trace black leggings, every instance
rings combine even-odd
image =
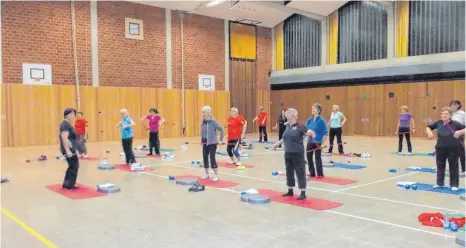
[[[398,148],[398,152],[402,152],[402,148],[403,144],[402,145],[403,140],[403,136],[407,137],[406,138],[408,148],[408,152],[412,152],[412,147],[410,137],[410,128],[408,127],[399,127],[398,131],[399,143]]]
[[[279,141],[282,139],[283,135],[284,131],[285,133],[286,127],[284,126],[279,126],[279,131],[278,133],[279,137]],[[281,148],[282,147],[281,143],[279,147]]]
[[[157,131],[155,132],[150,132],[149,139],[149,153],[152,154],[152,149],[153,147],[156,155],[160,155],[160,149],[159,132]]]
[[[126,164],[135,163],[136,163],[135,156],[132,148],[133,138],[133,137],[129,138],[126,138],[122,139],[122,144],[126,159]]]
[[[294,152],[285,152],[284,156],[285,158],[286,171],[287,185],[289,187],[295,187],[295,173],[298,180],[298,187],[301,189],[306,189],[306,174],[305,176],[306,170],[304,160],[304,154],[301,152],[296,153]]]
[[[446,165],[446,161],[448,160],[449,168],[450,187],[459,187],[459,180],[458,157],[458,153],[460,149],[459,147],[455,148],[448,147],[444,148],[438,148],[437,146],[436,151],[437,175],[437,180],[436,184],[440,186],[444,186],[444,182]]]
[[[229,140],[228,143],[227,148],[227,152],[230,158],[231,157],[236,156],[238,159],[240,156],[241,155],[237,152],[240,144],[241,143],[240,139],[236,139],[234,140]]]
[[[264,142],[268,142],[267,132],[266,130],[266,126],[259,126],[259,134],[260,132],[259,142],[262,142],[263,137],[264,138]]]
[[[317,176],[324,176],[323,171],[323,167],[321,155],[321,149],[317,149],[317,148],[321,148],[321,144],[319,143],[308,143],[307,146],[307,151],[306,153],[308,164],[310,174],[311,178],[316,176],[316,170],[317,172]],[[313,156],[315,160],[315,169],[314,167],[314,163]],[[312,150],[315,149],[317,150],[311,151],[308,150]]]
[[[466,167],[465,164],[465,155],[464,140],[464,136],[460,137],[460,138],[462,142],[462,146],[459,152],[459,155],[461,167],[461,171],[464,172],[465,172]]]
[[[209,167],[209,157],[210,159],[210,164],[212,169],[216,169],[217,168],[216,157],[217,144],[212,144],[206,145],[208,144],[203,144],[203,151],[202,149],[203,155],[204,166],[207,170]]]
[[[71,157],[68,157],[65,155],[67,163],[68,163],[68,167],[65,173],[65,175],[63,185],[64,188],[70,188],[75,186],[78,174],[79,166],[79,160],[76,154]]]
[[[332,153],[334,141],[335,135],[337,138],[338,150],[340,154],[342,154],[344,153],[343,149],[342,138],[342,128],[340,127],[338,128],[330,128],[329,134],[330,144],[328,152],[331,153]]]

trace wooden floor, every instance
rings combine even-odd
[[[11,181],[1,186],[2,213],[1,248],[41,247],[90,248],[136,247],[140,248],[183,247],[220,247],[225,248],[256,247],[306,247],[356,248],[383,247],[390,248],[413,247],[424,248],[457,247],[454,239],[455,233],[438,228],[422,226],[416,219],[422,212],[464,213],[465,204],[458,196],[402,189],[395,186],[399,181],[411,181],[435,184],[435,174],[404,172],[407,166],[435,167],[434,157],[406,157],[391,155],[397,148],[397,139],[390,138],[346,137],[345,152],[369,152],[373,157],[369,159],[335,157],[331,160],[366,165],[366,169],[354,170],[333,168],[324,170],[327,176],[359,180],[358,183],[343,186],[317,182],[308,182],[308,196],[343,203],[343,206],[325,211],[320,211],[273,202],[265,205],[249,205],[240,201],[240,191],[252,188],[258,189],[263,188],[281,191],[286,191],[285,178],[271,175],[272,170],[284,170],[283,151],[274,152],[266,150],[264,145],[255,145],[255,149],[249,152],[250,158],[243,162],[256,166],[246,171],[220,168],[220,180],[238,182],[239,186],[223,189],[207,188],[205,192],[191,193],[186,188],[168,180],[168,175],[202,175],[203,169],[191,165],[190,161],[201,159],[200,145],[189,145],[187,152],[177,151],[175,160],[170,162],[152,158],[142,159],[138,161],[154,169],[150,172],[133,173],[116,170],[112,171],[97,171],[97,161],[80,161],[79,183],[93,187],[97,184],[108,182],[116,184],[123,190],[113,195],[82,200],[71,200],[46,188],[47,184],[61,184],[66,166],[64,161],[54,159],[58,152],[57,146],[43,147],[9,148],[2,149],[2,175]],[[120,163],[121,144],[115,142],[88,144],[91,156],[107,156],[112,163]],[[414,152],[429,152],[433,150],[434,141],[418,139],[413,141]],[[162,147],[178,149],[186,141],[196,142],[199,138],[183,139],[162,139]],[[42,154],[47,155],[49,161],[35,161]],[[397,168],[397,174],[389,174],[389,168]],[[138,140],[135,145],[146,143]],[[221,162],[227,159],[218,157]]]

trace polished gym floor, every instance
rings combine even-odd
[[[325,168],[324,172],[326,176],[358,180],[355,184],[339,185],[308,181],[308,196],[341,203],[342,206],[322,211],[275,202],[262,205],[252,205],[240,201],[240,192],[251,188],[285,191],[285,177],[271,175],[274,170],[284,171],[283,151],[268,151],[265,144],[254,144],[254,149],[246,152],[250,155],[243,163],[255,166],[245,171],[239,171],[229,168],[219,168],[220,179],[238,183],[235,187],[219,188],[207,187],[204,192],[188,193],[188,187],[178,185],[173,181],[168,180],[168,176],[193,175],[203,175],[203,169],[191,164],[191,160],[201,160],[201,145],[190,144],[185,152],[179,147],[187,141],[196,142],[198,138],[161,139],[162,148],[174,148],[176,157],[173,161],[151,158],[137,159],[153,171],[134,173],[120,170],[102,171],[97,169],[98,161],[80,161],[78,183],[92,187],[101,183],[112,183],[121,187],[121,192],[100,197],[85,199],[70,199],[47,188],[48,184],[61,184],[67,162],[54,159],[58,154],[58,146],[9,148],[2,149],[2,176],[11,180],[1,186],[2,213],[1,226],[1,248],[59,247],[64,248],[112,248],[213,247],[232,248],[247,247],[288,248],[292,247],[309,248],[326,247],[337,248],[341,247],[356,248],[382,247],[391,248],[411,247],[422,248],[457,247],[454,238],[456,234],[439,228],[422,226],[416,218],[423,212],[464,213],[465,204],[458,196],[422,191],[407,190],[396,186],[396,182],[407,181],[435,184],[435,174],[404,171],[408,166],[435,167],[435,159],[431,157],[412,157],[392,155],[397,147],[397,138],[345,137],[345,152],[371,153],[371,159],[336,157],[330,157],[332,161],[365,165],[366,169],[354,170],[338,168]],[[117,142],[88,144],[89,155],[94,157],[105,156],[113,164],[121,163],[121,144]],[[435,141],[415,139],[413,145],[415,152],[432,152]],[[36,161],[41,154],[47,155],[48,161]],[[225,157],[217,156],[218,161],[228,161]],[[396,168],[398,173],[389,173],[390,168]],[[147,142],[138,140],[133,147]],[[225,146],[220,146],[219,151],[226,151]],[[460,187],[464,188],[463,178]]]

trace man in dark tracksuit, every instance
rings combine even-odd
[[[433,138],[432,130],[437,130],[437,143],[435,147],[436,151],[437,175],[437,180],[435,188],[444,186],[444,181],[446,165],[446,160],[448,159],[450,178],[450,186],[452,190],[458,190],[459,182],[459,178],[458,157],[461,147],[461,140],[454,137],[454,132],[465,128],[465,126],[458,122],[451,120],[452,112],[450,108],[443,108],[441,112],[441,119],[425,128],[429,138]]]

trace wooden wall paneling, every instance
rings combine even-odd
[[[0,95],[1,101],[1,114],[2,118],[0,119],[1,123],[1,146],[4,147],[11,146],[12,144],[12,129],[11,131],[12,124],[11,119],[12,121],[11,114],[11,95],[10,88],[12,87],[8,87],[12,84],[2,84],[1,87],[1,91]]]
[[[120,102],[119,89],[118,87],[98,87],[97,90],[97,104],[99,136],[99,141],[116,141],[121,139],[120,128],[114,126],[121,120],[120,112],[121,106]],[[132,115],[131,111],[129,115]]]
[[[385,105],[384,106],[384,116],[385,122],[383,123],[384,127],[384,132],[380,135],[386,135],[391,136],[395,135],[396,129],[401,111],[401,106],[405,105],[409,107],[408,102],[409,104],[408,97],[408,90],[406,84],[388,84],[383,86],[383,93],[384,93],[381,104]],[[389,93],[394,93],[395,96],[391,98],[389,97]]]
[[[227,122],[228,118],[230,114],[230,96],[229,92],[225,91],[216,91],[215,94],[215,110],[216,108],[218,112],[217,114],[219,120],[221,120],[221,123],[225,130],[225,133],[227,133],[227,128],[226,130]],[[248,120],[248,124],[250,125],[250,122],[253,120]]]
[[[230,63],[230,94],[231,106],[234,106],[238,108],[240,114],[247,120],[252,121],[257,114],[258,109],[254,109],[256,105],[255,93],[256,87],[255,78],[255,62],[253,61],[236,59],[232,59]],[[247,132],[257,132],[257,125],[248,125]]]
[[[133,118],[137,124],[134,128],[136,131],[136,128],[141,135],[141,138],[147,138],[148,139],[150,130],[146,130],[150,127],[149,126],[148,120],[141,120],[143,116],[149,115],[149,109],[153,108],[157,109],[157,110],[162,117],[165,118],[163,114],[161,113],[158,105],[157,104],[157,90],[159,89],[153,88],[142,88],[140,91],[139,107],[140,115],[138,116],[135,115]],[[159,135],[161,132],[162,126],[159,129]],[[136,147],[140,144],[135,144]]]
[[[157,89],[157,106],[160,106],[160,110],[167,122],[161,130],[161,137],[177,137],[181,136],[182,132],[182,110],[181,91],[176,89]],[[188,104],[184,104],[187,109],[186,112],[190,109]]]
[[[414,137],[425,137],[425,133],[424,131],[427,125],[426,120],[428,117],[430,112],[430,108],[426,108],[429,104],[426,97],[426,92],[427,88],[425,82],[419,82],[417,83],[410,83],[406,84],[407,94],[407,105],[410,111],[413,115],[413,118],[415,122],[416,131],[414,134],[410,134]]]
[[[133,128],[133,134],[135,139],[141,139],[142,137],[147,138],[146,134],[142,135],[141,129],[142,123],[140,119],[142,115],[141,108],[141,95],[140,93],[142,88],[136,87],[124,87],[119,88],[119,92],[120,108],[124,108],[128,110],[130,116],[137,125]],[[144,110],[144,114],[147,112]]]
[[[187,108],[186,115],[186,126],[185,135],[188,137],[199,135],[198,124],[199,126],[200,117],[199,119],[200,114],[197,108],[197,92],[199,91],[193,90],[186,90],[185,93],[185,99]]]
[[[99,135],[99,129],[97,103],[97,88],[90,86],[81,86],[80,89],[81,107],[80,111],[84,113],[84,117],[88,122],[88,129],[86,130],[88,137],[88,142],[97,142]]]

